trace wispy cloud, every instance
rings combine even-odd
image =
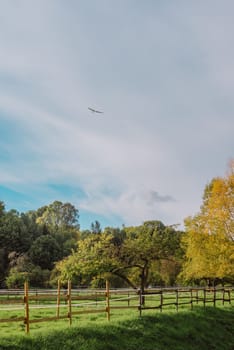
[[[212,177],[224,173],[227,161],[233,156],[234,143],[233,64],[234,49],[232,43],[233,22],[230,14],[234,9],[232,2],[226,0],[219,5],[211,1],[189,4],[185,1],[175,4],[157,4],[151,1],[137,5],[131,1],[122,2],[96,1],[77,2],[73,1],[65,5],[60,2],[43,0],[35,4],[28,0],[22,0],[19,5],[8,3],[2,4],[2,18],[0,24],[0,127],[0,137],[1,154],[0,159],[0,183],[16,192],[32,196],[35,205],[57,197],[73,201],[80,209],[90,213],[90,222],[97,215],[101,217],[118,217],[121,222],[133,224],[148,219],[157,218],[169,223],[182,222],[184,217],[199,209],[203,188]],[[88,105],[104,109],[104,114],[98,118],[88,111]],[[70,186],[77,195],[65,190],[63,186]],[[52,191],[51,184],[56,185]],[[6,137],[7,131],[11,137]]]

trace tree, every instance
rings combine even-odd
[[[91,224],[91,232],[93,233],[100,234],[102,230],[101,227],[101,223],[100,225],[99,221],[96,220],[96,221]]]
[[[55,201],[51,204],[38,209],[36,213],[37,217],[36,221],[43,231],[44,236],[52,235],[56,241],[60,248],[60,259],[70,254],[72,250],[76,248],[79,237],[79,227],[78,220],[79,216],[78,211],[72,204],[68,203],[63,203],[59,201]]]
[[[6,276],[7,264],[6,256],[4,248],[0,248],[0,285],[1,287],[4,283],[5,278]]]
[[[70,254],[72,250],[76,248],[79,236],[78,211],[72,204],[56,201],[48,206],[44,206],[35,211],[30,211],[20,214],[15,210],[6,211],[4,203],[0,200],[0,286],[5,287],[6,278],[8,274],[10,278],[7,283],[17,284],[18,279],[22,281],[22,276],[26,275],[30,272],[30,281],[36,284],[36,271],[33,275],[31,270],[38,271],[41,269],[41,277],[45,278],[54,266],[54,262],[59,260]],[[29,271],[26,265],[21,263],[27,255],[28,261],[28,267],[31,266]],[[18,262],[13,266],[14,261]]]
[[[78,242],[78,247],[77,252],[73,252],[72,255],[57,264],[57,268],[60,272],[63,279],[86,279],[83,283],[87,282],[87,276],[89,281],[98,276],[107,277],[116,276],[135,289],[139,287],[143,290],[150,283],[150,272],[153,266],[153,262],[164,259],[172,260],[175,253],[179,248],[179,245],[181,233],[177,231],[172,227],[165,226],[159,221],[149,221],[140,226],[125,228],[122,230],[107,229],[102,233],[98,235],[92,234],[83,240]]]
[[[39,208],[38,213],[42,215],[37,217],[37,223],[41,224],[45,224],[53,229],[56,229],[60,227],[66,227],[64,228],[72,227],[79,228],[78,220],[79,216],[78,208],[77,210],[72,204],[68,203],[63,203],[59,201],[54,201],[53,203],[48,206],[42,207],[41,211]]]
[[[10,253],[15,251],[20,254],[27,252],[33,240],[33,239],[27,229],[27,227],[16,210],[5,211],[5,208],[3,202],[0,202],[0,263],[0,285],[3,286],[5,285],[5,279],[8,273],[9,265],[9,261],[8,257]]]
[[[9,271],[8,275],[6,279],[6,284],[8,288],[22,288],[25,281],[29,279],[29,275],[32,269],[33,269],[33,265],[28,256],[26,253],[17,253],[16,251],[12,251],[8,256],[9,262]]]
[[[63,258],[71,254],[72,250],[76,250],[77,246],[77,242],[80,238],[80,234],[79,230],[73,227],[65,228],[62,227],[57,229],[55,233],[52,234],[60,248],[61,254],[61,258]]]
[[[12,251],[25,252],[29,249],[32,241],[32,238],[29,233],[26,226],[22,220],[18,212],[14,210],[10,210],[10,211],[5,213],[4,215],[0,217],[0,247],[4,247],[6,255]]]
[[[26,226],[22,220],[18,212],[14,210],[10,210],[9,212],[4,212],[2,216],[0,216],[0,248],[1,246],[0,255],[1,264],[0,273],[0,282],[2,286],[4,286],[4,282],[8,272],[9,265],[9,261],[8,257],[10,253],[15,251],[20,254],[25,253],[28,251],[32,243],[33,239],[28,231]]]
[[[139,275],[135,283],[140,284],[140,288],[144,291],[144,288],[153,282],[152,277],[152,273],[156,267],[155,263],[164,261],[164,263],[170,264],[174,263],[181,250],[180,243],[182,232],[175,230],[173,226],[166,226],[160,221],[146,221],[143,225],[136,228],[135,227],[126,229],[127,238],[124,243],[123,252],[124,260],[131,266],[138,271]],[[159,268],[158,272],[160,272]]]
[[[93,234],[88,235],[85,239],[79,241],[77,251],[73,251],[72,254],[56,265],[56,269],[60,272],[60,278],[63,282],[69,279],[75,283],[78,281],[84,285],[89,284],[94,277],[98,276],[102,276],[117,266],[118,262],[115,261],[107,252],[113,251],[113,245],[111,241],[111,236],[104,233],[99,235]]]
[[[55,238],[50,235],[46,235],[38,238],[36,240],[32,245],[29,254],[30,258],[34,265],[39,265],[42,269],[46,269],[51,270],[53,267],[55,262],[59,261],[61,258],[61,250]]]
[[[182,276],[187,280],[196,280],[205,279],[210,283],[219,280],[234,280],[234,162],[231,162],[227,175],[221,179],[221,177],[215,178],[205,187],[201,209],[199,213],[193,217],[190,217],[185,220],[186,232],[183,242],[186,250],[185,259]]]
[[[40,236],[44,234],[45,234],[45,230],[43,225],[38,225],[37,222],[37,216],[36,211],[29,211],[25,213],[21,213],[20,217],[22,222],[25,226],[28,234],[31,238],[32,242]],[[48,231],[46,231],[46,235],[47,233],[48,235]]]
[[[5,211],[5,205],[3,201],[0,201],[0,217],[4,215]]]

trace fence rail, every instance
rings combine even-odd
[[[223,306],[225,302],[231,303],[233,299],[233,295],[234,287],[223,288],[185,288],[155,289],[147,290],[143,293],[140,292],[140,297],[141,301],[139,307],[140,314],[142,314],[142,311],[152,309],[160,309],[161,312],[165,306],[175,306],[177,311],[178,311],[179,306],[186,305],[190,305],[191,308],[193,308],[194,304],[199,304],[197,303],[202,302],[205,307],[207,303],[213,303],[214,307],[218,301],[222,301]]]
[[[37,290],[29,289],[26,282],[24,286],[24,290],[0,290],[0,315],[7,311],[7,318],[0,318],[0,323],[17,322],[24,322],[25,328],[25,332],[29,334],[30,324],[35,323],[53,321],[61,319],[68,319],[69,324],[72,324],[72,319],[75,315],[98,313],[105,313],[108,320],[110,320],[111,310],[124,309],[135,309],[139,311],[140,317],[145,310],[152,310],[157,309],[162,312],[164,308],[174,306],[177,312],[179,307],[188,306],[192,309],[194,305],[201,303],[205,307],[209,302],[215,306],[218,301],[224,304],[233,302],[234,287],[212,288],[184,288],[180,287],[174,288],[151,288],[144,291],[129,289],[110,289],[108,280],[106,283],[106,289],[97,289],[93,290],[85,289],[72,289],[69,281],[66,289],[61,289],[59,281],[57,290]],[[54,309],[54,314],[42,317],[34,314],[38,310],[49,309],[51,313]],[[9,313],[14,310],[19,312],[18,316],[9,317]]]

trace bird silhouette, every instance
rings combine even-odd
[[[94,109],[90,107],[87,108],[94,113],[100,113],[98,114],[103,113],[105,112]]]

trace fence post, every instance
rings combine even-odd
[[[163,291],[161,287],[160,296],[160,312],[162,312],[163,304]]]
[[[71,326],[72,322],[72,312],[71,297],[71,281],[68,281],[68,292],[67,296],[68,302],[68,313],[69,323]]]
[[[228,301],[231,306],[231,292],[232,291],[228,290],[228,297],[229,297]]]
[[[176,310],[178,313],[178,293],[179,295],[178,289],[175,290],[176,294]]]
[[[108,322],[110,319],[110,293],[109,286],[109,282],[110,281],[106,280],[106,309]]]
[[[28,333],[29,333],[29,308],[28,287],[28,283],[27,280],[24,284],[24,295],[25,311],[25,321],[24,319],[25,327],[25,332]]]
[[[60,280],[58,280],[58,284],[57,295],[57,311],[56,315],[58,319],[60,315],[60,293],[61,291]]]
[[[206,290],[204,287],[203,292],[203,304],[205,308],[206,305]]]
[[[215,308],[216,304],[216,287],[214,287],[213,292],[213,305]]]
[[[138,309],[139,307],[140,316],[141,318],[142,314],[142,290],[140,289],[138,290],[139,298],[139,306]]]
[[[196,304],[198,304],[198,303],[199,299],[198,301],[199,295],[199,291],[200,290],[196,289]]]
[[[192,310],[193,308],[193,290],[191,287],[190,292],[190,304]]]

